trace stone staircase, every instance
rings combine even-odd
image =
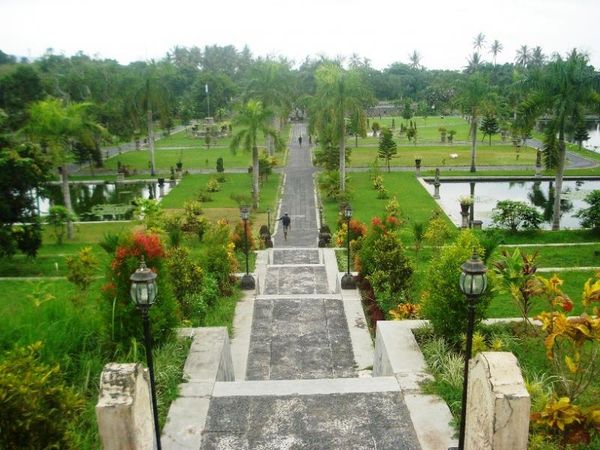
[[[394,377],[359,376],[343,298],[336,283],[330,283],[322,249],[269,249],[262,291],[255,296],[245,375],[243,380],[232,382],[215,382],[200,445],[201,449],[341,449],[366,448],[389,449],[416,449],[420,447],[397,381]]]

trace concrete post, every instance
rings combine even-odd
[[[127,364],[109,363],[104,368],[101,375],[99,400],[96,406],[96,413],[100,437],[103,450],[154,450],[155,444],[152,410],[149,387],[148,375],[141,365],[131,363]]]
[[[465,450],[527,450],[530,410],[530,397],[525,385],[517,359],[511,352],[481,352],[470,363],[465,438]]]

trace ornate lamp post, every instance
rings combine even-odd
[[[240,210],[240,216],[244,223],[244,232],[245,254],[246,272],[243,276],[241,280],[241,288],[245,290],[250,290],[255,289],[255,281],[253,276],[249,272],[249,263],[248,256],[249,252],[248,245],[248,232],[247,225],[250,213],[250,206],[242,206]]]
[[[344,210],[344,217],[346,218],[347,224],[347,273],[342,277],[341,282],[341,289],[355,289],[356,285],[355,281],[350,271],[350,260],[351,262],[350,253],[350,220],[352,216],[353,211],[349,203]]]
[[[471,357],[475,310],[475,303],[481,296],[485,292],[487,285],[486,267],[478,256],[476,249],[474,249],[471,259],[465,262],[461,267],[462,272],[460,276],[460,288],[467,298],[468,302],[468,320],[466,342],[466,348],[464,366],[464,374],[462,398],[462,405],[459,438],[459,450],[463,450],[464,448],[466,417],[469,361]]]
[[[154,424],[156,440],[156,449],[161,450],[161,446],[155,383],[153,362],[152,349],[152,340],[151,331],[148,314],[150,308],[154,303],[157,293],[156,274],[147,267],[143,255],[140,262],[140,266],[130,277],[131,284],[130,293],[132,300],[142,315],[144,332],[146,356],[150,379],[151,394]]]

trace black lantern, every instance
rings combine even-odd
[[[464,367],[461,418],[459,436],[459,449],[464,450],[466,420],[467,395],[468,385],[468,366],[472,351],[472,344],[474,327],[475,305],[476,301],[483,295],[487,287],[487,278],[486,273],[487,269],[479,257],[475,248],[471,259],[465,262],[461,267],[462,272],[460,276],[459,284],[462,291],[466,296],[468,301],[468,318]]]
[[[131,284],[130,293],[132,300],[140,311],[142,315],[144,332],[145,346],[147,362],[149,373],[153,414],[156,443],[156,449],[161,450],[160,432],[158,418],[158,413],[152,351],[152,340],[151,331],[148,314],[150,308],[154,303],[158,291],[156,282],[157,274],[148,268],[145,263],[143,255],[140,262],[140,266],[130,277]]]
[[[341,284],[342,289],[355,289],[356,285],[354,278],[350,272],[350,263],[351,259],[350,254],[350,220],[352,217],[353,211],[349,203],[344,210],[344,217],[346,218],[347,226],[347,273],[342,277]]]
[[[250,213],[250,206],[242,206],[240,209],[240,216],[244,224],[244,236],[246,272],[242,277],[241,282],[241,288],[245,290],[250,290],[255,289],[255,281],[253,276],[249,272],[249,261],[248,256],[249,252],[248,243],[248,233],[247,224],[249,219]]]

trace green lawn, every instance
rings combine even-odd
[[[357,173],[350,173],[348,188],[353,193],[350,202],[354,211],[353,217],[369,225],[373,216],[382,216],[385,212],[385,206],[395,195],[398,201],[405,220],[409,223],[405,228],[410,228],[410,222],[426,222],[434,210],[440,210],[436,203],[433,199],[421,185],[412,173],[400,172],[382,173],[385,187],[389,193],[389,199],[377,199],[377,192],[372,186],[369,173]],[[323,199],[324,213],[325,222],[329,224],[333,232],[337,229],[338,211],[337,202]]]
[[[420,158],[423,166],[439,166],[442,171],[445,167],[462,166],[469,166],[471,161],[471,149],[469,145],[456,144],[452,145],[409,145],[399,146],[396,155],[390,162],[391,166],[415,166],[415,158]],[[476,159],[476,164],[480,166],[509,165],[530,165],[535,164],[536,152],[530,148],[521,151],[518,155],[512,145],[495,145],[489,146],[486,144],[477,146]],[[378,149],[375,145],[371,147],[360,147],[351,149],[351,153],[349,167],[362,167],[371,166],[378,153]],[[382,167],[387,166],[384,160],[380,159],[379,163]],[[456,158],[451,158],[452,153],[458,155]]]

